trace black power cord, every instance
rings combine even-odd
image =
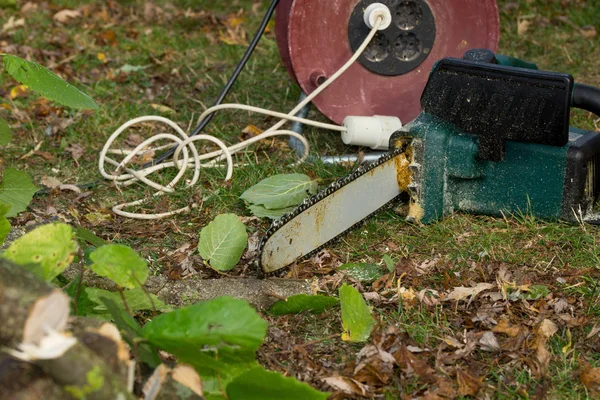
[[[598,116],[600,116],[600,88],[598,88],[584,84],[576,83],[574,87],[572,98],[572,102],[573,106],[593,113]]]
[[[212,106],[220,105],[227,95],[231,90],[236,81],[258,44],[274,12],[279,0],[273,0],[267,10],[255,35],[252,40],[228,81],[223,88]],[[177,146],[175,146],[156,159],[146,164],[141,168],[145,168],[159,164],[175,153]],[[213,112],[204,118],[196,127],[189,137],[195,136],[202,132],[212,119]],[[101,184],[104,180],[97,181],[78,185],[75,185],[81,189],[89,189]],[[35,193],[36,196],[42,195],[50,193],[51,189],[44,188]]]
[[[234,71],[214,103],[213,102],[213,107],[221,104],[224,99],[230,91],[258,44],[274,12],[279,0],[272,0],[272,1],[256,33]],[[145,168],[159,164],[175,153],[177,146],[175,146],[154,160],[144,165],[143,168]],[[200,134],[213,118],[214,112],[206,116],[195,128],[190,135],[190,137]]]

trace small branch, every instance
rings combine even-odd
[[[123,288],[119,286],[118,289],[120,295],[124,305],[125,309],[127,312],[127,313],[133,317],[133,315],[127,302],[125,298]]]
[[[85,256],[82,249],[80,247],[78,252],[80,259],[80,269],[79,278],[77,282],[77,286],[75,295],[73,303],[73,311],[74,315],[77,315],[78,302],[81,290],[83,279],[83,274],[84,276],[86,270],[85,267]]]

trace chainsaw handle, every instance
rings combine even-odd
[[[572,99],[572,106],[578,108],[588,111],[600,116],[600,89],[589,85],[584,84],[576,83],[573,90]]]

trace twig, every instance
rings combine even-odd
[[[76,294],[75,292],[73,311],[74,315],[77,315],[78,302],[81,290],[82,285],[83,277],[86,271],[85,266],[85,256],[81,248],[80,247],[78,252],[80,259],[80,269],[79,278],[77,283]]]

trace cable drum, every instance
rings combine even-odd
[[[352,67],[329,88],[314,99],[313,103],[325,116],[340,124],[347,115],[363,116],[380,115],[398,116],[405,123],[415,118],[420,111],[420,97],[431,69],[436,61],[445,57],[462,57],[465,51],[474,48],[486,48],[496,51],[499,37],[499,18],[496,0],[338,0],[332,1],[296,0],[280,0],[276,13],[276,34],[280,53],[288,71],[305,93],[309,94],[339,68],[341,62],[350,56],[369,31],[361,20],[362,10],[370,4],[377,2],[386,4],[392,13],[393,23],[386,29],[379,32],[369,47]]]

